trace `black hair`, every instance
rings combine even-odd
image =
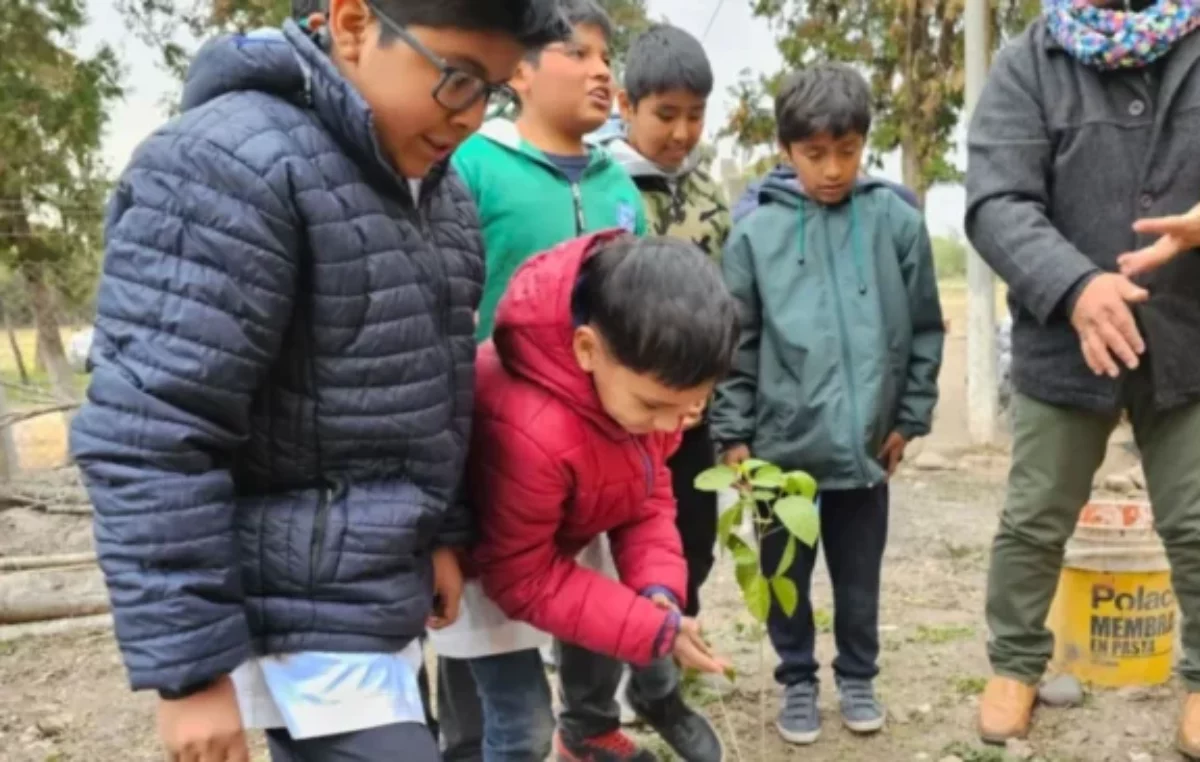
[[[558,0],[372,0],[380,11],[401,26],[425,26],[437,28],[458,28],[471,31],[483,31],[510,34],[524,47],[540,49],[546,45],[569,38],[571,30],[563,17]],[[390,36],[387,25],[382,25],[380,42],[387,42]]]
[[[828,133],[837,139],[849,134],[868,135],[872,121],[870,88],[864,77],[849,65],[838,63],[811,66],[788,75],[781,85],[775,101],[775,113],[779,140],[785,144],[806,140],[817,134]]]
[[[624,62],[624,83],[631,103],[636,106],[644,97],[672,90],[682,89],[707,99],[714,89],[714,74],[708,58],[699,40],[683,29],[666,24],[656,24],[635,38],[629,49]]]
[[[688,389],[720,379],[729,371],[740,331],[736,303],[725,286],[719,268],[705,253],[689,242],[674,238],[623,236],[600,246],[584,265],[572,305],[580,317],[597,330],[618,362],[639,374],[650,374],[669,388]]]
[[[546,41],[538,46],[531,46],[525,59],[536,64],[545,46],[565,39],[569,39],[575,27],[581,25],[591,25],[600,29],[606,41],[611,42],[615,34],[615,27],[611,18],[601,5],[593,0],[550,0],[556,5],[567,28],[567,32],[559,38]]]

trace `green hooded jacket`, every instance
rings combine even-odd
[[[808,199],[794,182],[770,178],[760,193],[761,206],[736,226],[725,249],[722,264],[727,285],[742,306],[743,330],[731,375],[719,386],[710,417],[715,440],[725,445],[748,444],[753,455],[789,469],[804,469],[814,476],[824,491],[872,487],[886,480],[886,472],[876,457],[887,435],[896,430],[909,440],[929,433],[938,393],[937,380],[943,352],[944,328],[929,237],[921,215],[883,184],[863,180],[845,203],[832,208]]]
[[[623,228],[640,236],[646,233],[645,213],[639,191],[626,171],[602,147],[589,147],[591,159],[579,183],[574,185],[543,153],[521,138],[514,122],[499,119],[490,121],[476,134],[463,143],[453,156],[452,165],[469,188],[478,206],[486,253],[486,278],[479,311],[477,337],[481,342],[492,334],[495,310],[515,271],[529,258],[580,235],[611,228]]]

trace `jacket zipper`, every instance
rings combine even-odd
[[[633,442],[642,460],[643,465],[647,499],[653,494],[654,482],[653,465],[648,453],[640,440],[634,437]]]
[[[839,327],[839,343],[842,354],[843,375],[850,399],[852,423],[855,427],[852,442],[856,442],[861,438],[863,430],[860,417],[858,396],[852,373],[852,357],[848,337],[848,326],[841,294],[836,259],[828,226],[828,220],[822,216],[823,227],[826,239],[826,249],[833,282],[833,298],[835,303]],[[855,458],[862,478],[872,486],[860,447],[854,446]]]
[[[311,539],[309,569],[309,585],[310,591],[316,589],[316,580],[320,563],[323,557],[323,546],[326,533],[328,516],[330,505],[330,487],[323,482],[318,491],[318,502]]]
[[[571,188],[575,217],[576,235],[581,235],[585,232],[586,226],[586,220],[584,214],[582,202],[581,189],[578,183],[572,183]]]

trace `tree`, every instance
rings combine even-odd
[[[327,5],[327,0],[119,0],[118,6],[144,41],[161,51],[165,66],[181,80],[186,71],[194,43],[213,34],[280,25],[289,16],[299,16]],[[614,59],[619,62],[623,58],[631,39],[650,25],[645,0],[599,0],[600,5],[609,13],[616,27],[616,34],[612,44]]]
[[[871,142],[874,159],[898,149],[901,155],[904,182],[923,199],[933,183],[958,180],[960,173],[948,156],[953,148],[953,134],[963,106],[965,82],[963,32],[964,0],[752,0],[754,15],[769,19],[777,33],[777,45],[788,71],[818,62],[835,61],[858,65],[871,82],[876,119]],[[733,94],[738,98],[725,132],[747,148],[774,144],[774,120],[768,101],[776,93],[784,71],[770,76],[754,76],[745,72]],[[997,42],[1022,28],[1040,9],[1038,0],[989,0],[992,12],[992,28],[1000,31]]]
[[[64,284],[89,291],[99,258],[102,205],[108,182],[98,153],[111,102],[122,94],[116,55],[105,45],[88,56],[77,51],[76,35],[85,24],[85,0],[3,0],[0,9],[0,109],[0,265],[23,277],[34,314],[40,355],[58,395],[71,398],[77,394],[61,340],[58,307]]]

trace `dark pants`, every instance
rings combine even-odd
[[[555,724],[552,708],[550,690],[540,652],[529,650],[467,661],[483,710],[483,761],[488,762],[542,762],[550,752]],[[601,663],[595,655],[574,646],[559,645],[560,672],[564,685],[571,684],[578,691],[592,691],[588,696],[576,694],[572,697],[588,704],[612,700],[616,687],[609,672],[581,672]],[[644,701],[653,702],[669,696],[678,686],[678,671],[671,659],[660,659],[644,669],[634,669],[631,687]],[[576,718],[565,708],[557,721],[561,731],[567,740],[591,738],[618,729],[619,721],[598,720],[590,713]],[[614,662],[618,681],[620,676],[620,662]]]
[[[717,494],[710,492],[702,492],[695,489],[694,480],[699,473],[715,465],[715,451],[706,422],[684,433],[680,448],[667,464],[672,474],[673,490],[677,504],[676,524],[680,534],[688,570],[687,604],[684,611],[685,615],[695,617],[700,609],[699,591],[709,575],[714,564],[714,551],[717,534]]]
[[[297,741],[292,739],[285,729],[268,730],[267,737],[272,762],[399,762],[439,762],[440,757],[434,737],[428,728],[418,723],[407,723],[386,726],[345,734]]]
[[[838,653],[833,666],[837,677],[871,680],[878,674],[877,660],[879,651],[878,620],[882,560],[888,532],[889,488],[884,484],[870,489],[823,492],[820,497],[821,546],[824,552],[834,592],[834,632]],[[769,638],[782,661],[776,672],[776,680],[785,686],[803,682],[816,682],[819,666],[815,657],[815,626],[810,592],[817,551],[797,542],[796,558],[786,575],[796,583],[799,593],[799,603],[792,617],[788,617],[774,604],[768,619]],[[762,540],[762,561],[764,573],[770,576],[774,574],[782,557],[788,535],[783,528],[773,527]]]

